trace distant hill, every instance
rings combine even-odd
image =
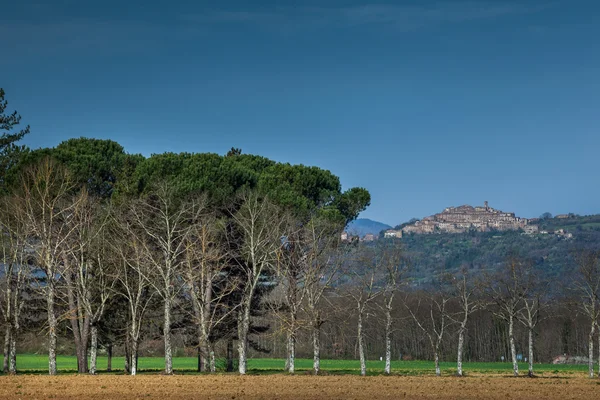
[[[364,218],[360,218],[351,222],[346,228],[347,232],[353,235],[358,235],[360,238],[369,233],[373,234],[377,236],[382,230],[391,229],[391,226],[380,222]]]
[[[514,231],[498,231],[480,232],[473,230],[461,233],[406,234],[398,242],[404,250],[405,256],[411,260],[413,278],[420,282],[428,282],[438,271],[453,272],[463,267],[475,272],[493,269],[504,262],[508,254],[515,253],[524,258],[533,261],[540,273],[559,282],[567,278],[575,267],[573,254],[581,249],[600,250],[600,215],[579,216],[571,215],[567,217],[548,218],[532,221],[540,226],[540,233],[527,235],[520,230]],[[572,233],[572,237],[565,236],[561,231]]]

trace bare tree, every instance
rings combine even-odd
[[[187,238],[185,243],[184,262],[182,275],[185,282],[185,286],[192,302],[193,316],[198,331],[199,371],[216,371],[213,338],[213,331],[228,318],[238,307],[228,305],[228,298],[238,287],[237,277],[228,274],[229,258],[222,235],[221,222],[209,213],[200,218],[194,226],[191,234]]]
[[[357,340],[360,362],[360,370],[361,376],[366,376],[366,363],[364,329],[364,323],[368,316],[367,310],[368,306],[384,292],[384,288],[379,281],[381,277],[382,261],[383,258],[372,252],[371,249],[363,249],[356,262],[349,263],[346,272],[349,280],[348,287],[343,288],[348,294],[355,304],[357,316]]]
[[[291,217],[290,223],[286,224],[286,235],[284,241],[282,255],[278,264],[278,274],[282,279],[282,286],[285,291],[284,299],[285,305],[283,313],[279,313],[287,336],[287,346],[286,369],[291,374],[295,374],[295,362],[297,335],[300,328],[299,315],[305,292],[301,288],[302,282],[304,278],[306,258],[304,252],[302,229],[299,229],[295,224],[300,223]]]
[[[447,332],[448,327],[452,322],[448,315],[448,304],[452,296],[445,288],[440,287],[428,294],[423,293],[411,299],[408,295],[404,300],[405,307],[418,327],[426,336],[429,342],[434,358],[436,376],[441,376],[440,361],[440,348],[444,337]]]
[[[532,276],[523,279],[529,282],[531,287],[524,295],[522,299],[522,306],[517,313],[517,319],[526,327],[528,334],[528,377],[534,377],[534,340],[536,327],[543,319],[541,313],[548,306],[544,296],[548,288],[548,283],[539,278],[539,276],[532,271],[526,270]]]
[[[142,263],[131,263],[130,267],[138,269],[137,273],[144,276],[154,288],[157,294],[163,300],[163,329],[165,360],[165,374],[172,374],[171,314],[174,301],[181,288],[179,278],[184,262],[185,245],[193,231],[192,227],[203,209],[203,203],[195,200],[184,200],[177,196],[173,187],[165,182],[156,185],[155,189],[147,196],[129,203],[128,216],[129,225],[127,229],[129,233],[136,236],[135,242],[139,245],[139,249],[142,253]]]
[[[305,266],[302,289],[305,302],[301,303],[303,311],[307,314],[311,331],[313,352],[313,374],[318,375],[320,371],[321,347],[321,329],[325,321],[322,314],[322,310],[326,292],[331,289],[333,284],[338,277],[344,258],[339,247],[339,233],[344,227],[322,218],[314,217],[303,227],[305,244],[304,248]]]
[[[83,373],[88,372],[88,349],[90,354],[89,372],[95,375],[97,367],[98,325],[111,295],[115,281],[108,271],[108,263],[105,228],[109,217],[106,209],[95,199],[90,196],[86,190],[82,190],[75,202],[77,206],[66,223],[70,226],[73,233],[64,253],[63,266],[60,273],[65,278],[69,311],[68,315],[73,333],[76,346],[78,362],[78,372]]]
[[[141,272],[146,262],[145,253],[142,245],[138,240],[137,235],[131,232],[131,228],[124,217],[115,220],[114,236],[112,245],[118,255],[117,266],[114,278],[118,283],[115,287],[115,294],[123,297],[127,302],[128,308],[127,312],[129,321],[126,327],[126,340],[129,351],[125,359],[126,367],[131,375],[137,375],[138,346],[141,336],[141,330],[145,314],[152,300],[154,294],[151,283],[145,274]]]
[[[295,373],[295,367],[296,345],[298,333],[303,324],[299,317],[306,294],[306,286],[305,279],[310,272],[311,253],[314,249],[313,244],[313,219],[305,221],[295,217],[289,212],[284,217],[284,235],[282,239],[282,251],[277,263],[276,274],[279,279],[279,288],[281,288],[281,295],[269,302],[282,325],[287,337],[286,350],[286,370],[291,374]]]
[[[260,196],[256,193],[243,193],[240,198],[241,204],[238,210],[231,214],[238,234],[230,233],[231,249],[235,249],[236,254],[232,257],[237,261],[241,277],[241,298],[238,313],[238,342],[239,374],[247,374],[247,358],[248,338],[252,305],[257,288],[267,273],[273,272],[282,248],[281,231],[282,221],[279,210],[267,199]]]
[[[24,219],[25,228],[37,266],[46,278],[37,285],[46,298],[49,363],[49,375],[55,375],[57,371],[56,360],[57,321],[55,308],[56,288],[60,277],[59,270],[64,257],[64,253],[73,233],[72,225],[66,223],[78,206],[77,199],[72,194],[76,187],[68,171],[48,157],[37,164],[27,169],[22,175],[20,191],[17,192],[18,203],[22,208],[20,212]]]
[[[16,340],[20,327],[20,317],[25,301],[23,294],[30,275],[30,269],[27,262],[27,252],[25,228],[23,223],[22,208],[15,204],[17,197],[7,197],[0,198],[0,205],[4,211],[0,215],[0,245],[1,257],[0,262],[3,266],[1,287],[3,295],[0,299],[1,309],[5,325],[5,335],[3,369],[4,373],[16,374]]]
[[[514,255],[511,255],[501,269],[498,270],[494,275],[486,277],[485,289],[496,306],[492,313],[507,322],[508,326],[509,343],[514,377],[519,375],[518,365],[514,335],[514,324],[517,320],[523,306],[523,300],[529,296],[534,287],[534,272],[530,263],[524,262]]]
[[[585,316],[589,319],[590,327],[588,338],[588,373],[590,378],[594,378],[594,345],[593,340],[596,329],[598,325],[598,319],[600,316],[600,270],[599,253],[592,251],[582,250],[575,255],[576,262],[578,267],[576,277],[573,282],[573,287],[580,298],[579,307]]]
[[[392,242],[388,242],[386,247],[381,250],[381,256],[382,271],[384,275],[384,281],[383,302],[385,313],[385,361],[384,374],[391,374],[391,359],[392,355],[391,346],[392,342],[391,338],[393,330],[393,320],[394,302],[395,296],[402,283],[403,274],[407,271],[407,265],[402,263],[402,253],[400,248]]]
[[[476,290],[476,285],[474,285],[469,276],[467,269],[463,268],[452,280],[455,292],[458,302],[461,311],[455,316],[450,316],[454,321],[459,324],[458,333],[457,360],[457,376],[463,376],[463,366],[462,364],[465,335],[467,331],[467,325],[470,315],[483,307],[482,302],[475,298]]]

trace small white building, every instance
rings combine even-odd
[[[401,238],[402,236],[402,231],[400,230],[388,230],[384,232],[384,238]]]

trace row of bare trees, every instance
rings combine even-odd
[[[149,324],[148,312],[160,315],[166,374],[173,373],[173,326],[192,326],[202,371],[216,371],[216,344],[226,342],[229,356],[237,340],[238,372],[245,375],[249,350],[262,347],[252,338],[272,324],[279,326],[285,337],[286,370],[294,374],[298,342],[310,337],[314,374],[320,371],[323,327],[341,313],[355,320],[354,337],[362,375],[367,374],[367,333],[373,325],[382,326],[386,373],[391,373],[394,343],[399,341],[398,332],[410,324],[427,344],[435,364],[436,374],[440,375],[441,350],[450,333],[456,338],[457,375],[463,375],[464,348],[472,314],[486,312],[505,324],[514,374],[519,375],[514,324],[520,324],[527,331],[528,375],[534,376],[535,343],[540,323],[554,314],[548,311],[557,292],[532,264],[512,255],[503,266],[481,276],[470,276],[466,270],[438,275],[435,283],[423,289],[410,273],[410,263],[403,256],[401,247],[391,240],[375,246],[342,245],[339,241],[340,227],[318,213],[300,218],[255,192],[241,192],[225,210],[215,207],[205,195],[179,196],[169,184],[158,183],[144,196],[101,202],[73,183],[68,171],[48,158],[23,172],[20,188],[3,197],[0,216],[2,280],[1,307],[5,331],[4,370],[15,374],[18,337],[27,304],[43,300],[44,332],[48,338],[49,374],[57,374],[57,340],[60,329],[66,325],[72,334],[78,361],[78,372],[96,373],[101,327],[107,325],[107,319],[122,321],[126,354],[126,370],[135,375],[138,370],[138,350]],[[590,377],[594,375],[594,339],[597,335],[600,309],[600,267],[597,253],[582,251],[576,254],[574,280],[564,287],[577,302],[577,309],[589,320],[588,351]]]
[[[407,344],[407,335],[430,348],[419,353],[433,359],[436,376],[441,374],[440,361],[442,353],[448,354],[449,346],[454,347],[457,375],[462,377],[466,338],[470,328],[474,330],[471,341],[490,349],[489,336],[478,341],[476,327],[487,319],[499,325],[508,351],[507,359],[512,363],[514,376],[519,375],[519,357],[516,342],[516,331],[524,332],[526,353],[524,358],[528,365],[528,376],[534,376],[536,340],[552,334],[553,338],[562,335],[561,341],[550,347],[556,352],[552,356],[570,352],[567,343],[569,332],[559,331],[573,322],[580,328],[588,321],[587,343],[577,348],[585,348],[588,353],[589,376],[594,377],[594,339],[597,335],[600,292],[600,265],[598,252],[582,250],[574,253],[573,272],[564,283],[544,279],[544,274],[531,263],[514,255],[509,255],[503,265],[482,275],[474,276],[465,269],[451,273],[440,272],[436,283],[423,288],[414,283],[400,249],[387,245],[364,249],[348,264],[343,278],[345,282],[337,287],[330,306],[342,316],[331,318],[339,325],[352,312],[356,335],[348,335],[351,325],[346,325],[342,332],[329,331],[332,338],[330,347],[344,341],[344,335],[355,339],[355,355],[360,360],[361,374],[366,374],[366,337],[370,336],[372,353],[385,355],[385,373],[390,372],[391,348],[390,331],[395,335],[396,349],[410,354],[423,346]],[[470,346],[470,360],[499,360],[494,356],[476,355]],[[365,324],[369,317],[372,327],[367,331]],[[348,353],[344,352],[336,356],[346,357]],[[501,343],[498,353],[504,354]],[[357,265],[367,266],[361,270]],[[538,329],[544,323],[546,328]]]

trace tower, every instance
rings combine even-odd
[[[488,201],[484,201],[484,206],[487,212],[489,210]]]

